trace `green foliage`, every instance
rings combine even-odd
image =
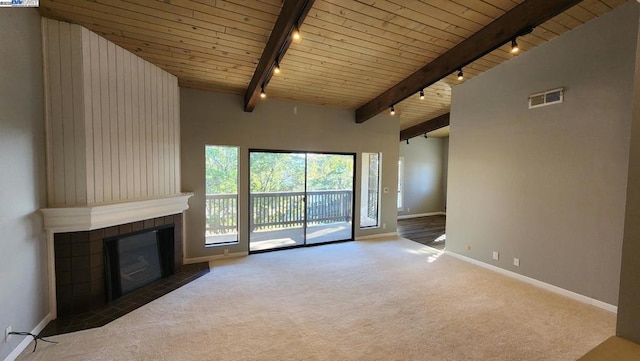
[[[305,190],[305,159],[307,174],[307,190],[353,190],[353,160],[352,156],[345,155],[290,153],[252,152],[250,156],[250,189],[251,193],[296,191],[301,192]],[[226,146],[205,146],[205,158],[206,194],[238,194],[238,148]]]
[[[308,161],[307,165],[308,177],[308,190],[352,190],[353,186],[353,157],[346,155],[314,154],[308,154]]]
[[[206,194],[237,194],[238,190],[238,153],[239,151],[237,147],[221,146],[205,146],[205,178]]]
[[[252,152],[250,156],[250,189],[251,193],[270,192],[304,191],[304,177],[305,161],[304,154],[292,153]]]
[[[305,153],[284,153],[252,152],[251,157],[251,193],[269,192],[304,191],[305,181]],[[307,190],[352,190],[353,164],[352,157],[347,155],[314,154],[306,153]]]

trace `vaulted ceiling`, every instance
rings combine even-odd
[[[282,73],[273,76],[265,89],[269,97],[333,106],[355,110],[378,96],[520,4],[519,0],[315,0],[301,26],[302,40],[292,42],[280,63]],[[282,0],[40,0],[40,12],[44,16],[80,24],[177,76],[181,86],[241,94],[245,93],[282,7]],[[626,0],[585,0],[535,28],[532,33],[518,38],[521,54],[622,4]],[[450,74],[425,89],[425,100],[412,95],[394,106],[402,130],[450,112],[451,87],[459,83],[455,74]],[[506,44],[463,67],[465,81],[515,56]]]

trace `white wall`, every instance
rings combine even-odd
[[[403,209],[398,211],[398,216],[426,214],[424,213],[444,212],[445,196],[445,174],[446,168],[444,146],[445,139],[439,138],[426,138],[420,136],[409,139],[409,144],[400,141],[400,156],[404,156],[404,190]]]
[[[617,304],[626,189],[634,71],[638,25],[638,3],[632,1],[615,10],[454,88],[452,98],[448,185],[447,249],[611,304]],[[565,103],[529,110],[526,105],[529,94],[559,87],[565,87]],[[499,261],[492,261],[492,250],[502,253]],[[520,257],[521,267],[513,267],[513,257]]]
[[[231,252],[248,252],[248,152],[249,148],[308,151],[357,153],[356,163],[355,216],[356,225],[355,232],[356,237],[380,233],[396,232],[396,208],[397,170],[399,125],[390,115],[382,114],[362,124],[356,124],[353,111],[270,99],[262,100],[252,113],[243,112],[242,96],[224,94],[181,88],[181,132],[182,180],[183,190],[196,193],[189,201],[190,208],[185,214],[186,239],[186,258],[205,257],[222,254],[224,247]],[[205,199],[204,145],[231,145],[240,147],[239,230],[240,243],[236,246],[204,248],[205,217],[204,213]],[[382,195],[381,218],[386,228],[360,230],[358,226],[360,201],[361,152],[382,152],[382,187],[387,187],[390,191]]]
[[[48,172],[48,192],[49,206],[66,206],[141,199],[177,194],[180,190],[179,135],[179,97],[176,77],[81,26],[43,18],[46,91],[47,134],[49,155]]]
[[[48,309],[47,294],[47,276],[45,240],[39,209],[46,205],[44,131],[40,20],[37,9],[0,9],[0,58],[2,62],[0,69],[0,175],[0,265],[0,327],[2,334],[0,345],[0,359],[5,359],[24,338],[14,335],[7,345],[4,341],[4,331],[7,326],[12,326],[13,331],[31,331],[45,318]]]

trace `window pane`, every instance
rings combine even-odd
[[[380,172],[380,153],[363,153],[362,160],[362,173],[361,196],[360,228],[377,227],[379,224]]]
[[[205,146],[205,183],[206,191],[205,214],[206,219],[205,240],[205,245],[212,245],[238,242],[238,147],[224,146]]]

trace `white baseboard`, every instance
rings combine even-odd
[[[405,215],[401,215],[397,216],[397,219],[406,219],[422,217],[440,215],[446,215],[446,212],[431,212],[429,213],[413,214]]]
[[[227,255],[222,254],[220,255],[216,255],[201,257],[192,258],[188,258],[184,259],[183,263],[185,264],[189,264],[205,262],[222,259],[232,258],[248,256],[248,251],[243,251],[245,252],[238,252],[230,253]]]
[[[456,258],[507,276],[532,285],[575,300],[600,308],[613,313],[617,313],[617,306],[592,298],[540,281],[499,267],[479,261],[475,259],[445,250],[445,253]]]
[[[356,237],[355,238],[356,241],[366,240],[373,239],[391,237],[396,237],[398,233],[394,232],[390,232],[392,233],[386,233],[369,235]]]
[[[29,345],[34,339],[30,336],[24,336],[24,339],[20,343],[3,361],[14,361]],[[52,319],[50,312],[44,318],[31,332],[33,334],[38,335],[46,326]],[[22,337],[20,336],[12,335],[12,337]]]

